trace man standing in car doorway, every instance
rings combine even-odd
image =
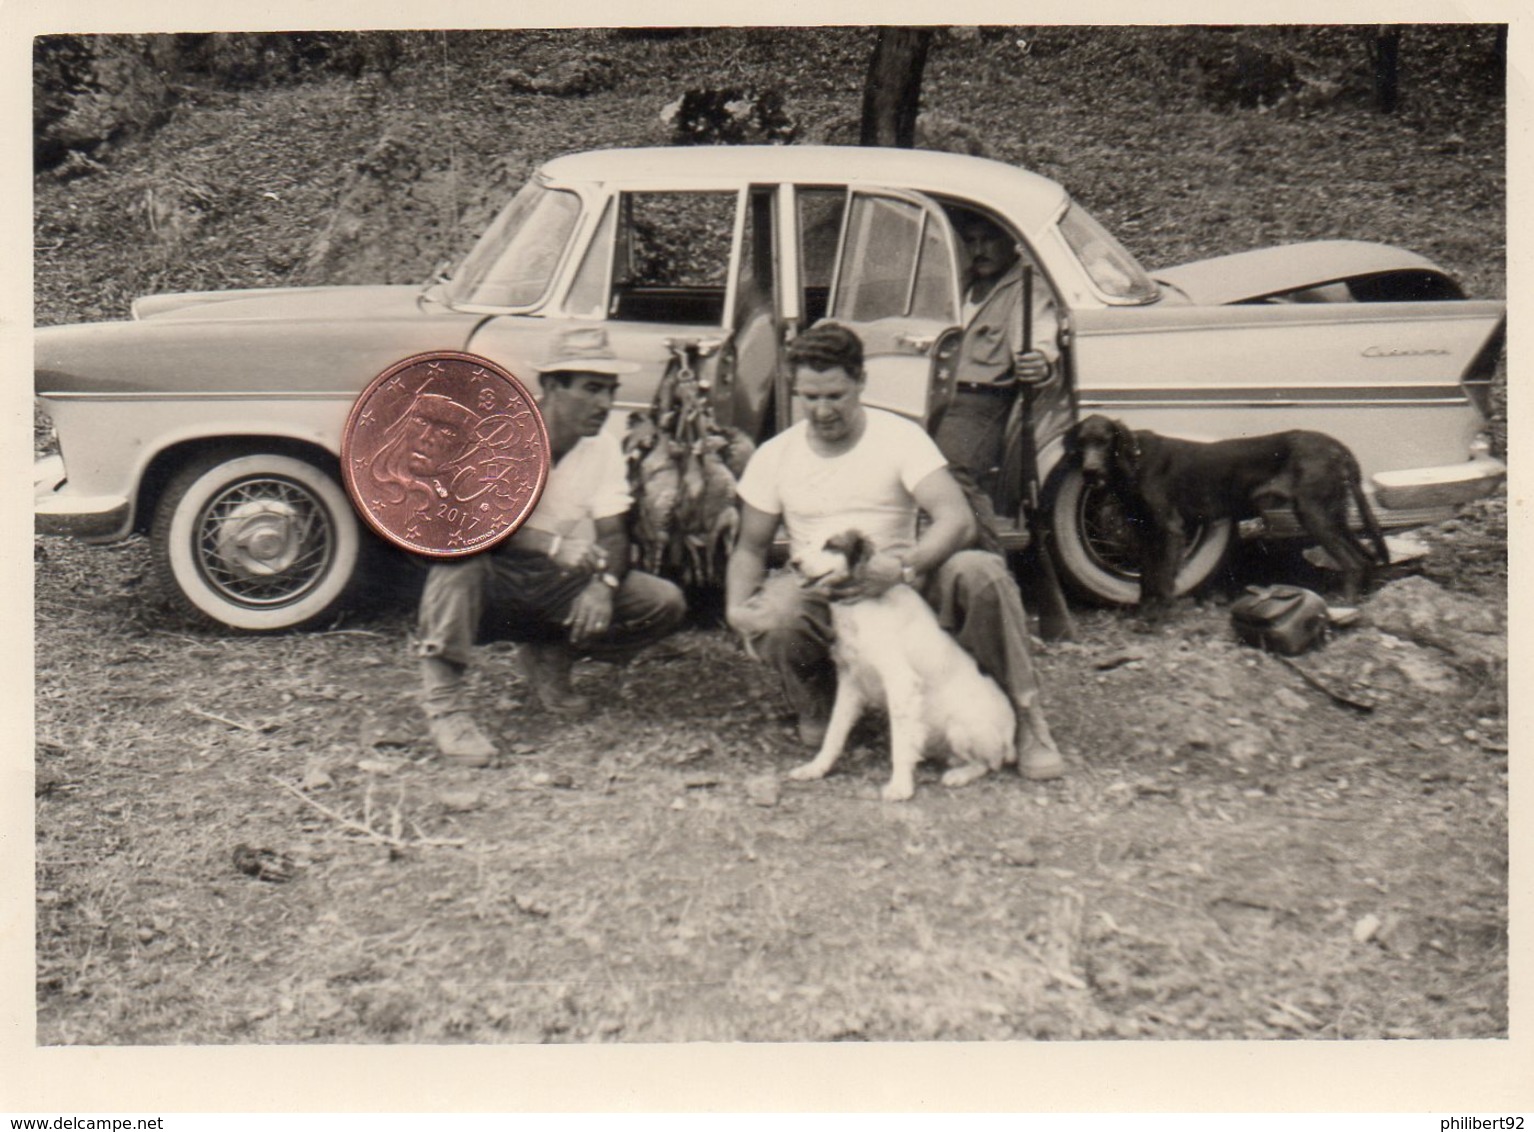
[[[954,395],[933,437],[958,478],[986,500],[998,500],[1002,513],[1014,513],[1020,494],[1021,469],[1002,477],[1008,429],[1019,382],[1041,382],[1053,376],[1059,364],[1057,307],[1045,281],[1036,277],[1033,289],[1032,344],[1025,352],[1022,341],[1023,259],[1016,240],[984,213],[954,207],[948,211],[967,258],[965,290],[963,296],[963,335],[956,368]]]

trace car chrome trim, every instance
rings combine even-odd
[[[1374,499],[1372,509],[1379,527],[1384,531],[1409,530],[1453,518],[1456,506],[1427,506],[1409,509],[1387,508]],[[1260,541],[1310,538],[1291,508],[1263,510],[1261,519],[1256,522],[1254,531],[1242,530],[1240,537],[1245,541]],[[1354,533],[1364,533],[1366,529],[1356,507],[1350,503],[1348,526]]]
[[[1082,389],[1080,398],[1082,407],[1115,407],[1173,404],[1180,406],[1277,406],[1297,404],[1328,405],[1372,405],[1382,403],[1397,405],[1428,404],[1462,404],[1467,401],[1463,389],[1457,384],[1434,384],[1417,386],[1337,386],[1273,387],[1206,389],[1163,387],[1124,389]]]
[[[302,391],[263,390],[259,391],[188,391],[166,392],[130,391],[96,392],[64,391],[40,391],[37,395],[41,399],[82,401],[238,401],[245,400],[268,401],[354,401],[358,395],[356,390],[338,391]]]
[[[1370,345],[1360,352],[1360,356],[1367,358],[1379,358],[1420,357],[1424,356],[1441,357],[1449,357],[1453,355],[1453,350],[1441,347],[1431,347],[1411,349],[1405,348],[1398,348],[1376,345]]]
[[[1424,321],[1420,313],[1406,310],[1410,307],[1432,307],[1433,321],[1446,323],[1485,322],[1492,318],[1487,309],[1501,304],[1494,300],[1462,300],[1453,302],[1273,304],[1233,304],[1171,308],[1164,320],[1118,325],[1094,325],[1089,332],[1091,337],[1109,338],[1130,335],[1185,334],[1191,332],[1213,333],[1272,328],[1294,324],[1319,327],[1358,326],[1420,328]],[[1201,321],[1191,321],[1194,312],[1203,317]],[[1406,355],[1373,355],[1380,359]]]

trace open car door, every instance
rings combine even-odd
[[[926,426],[933,410],[947,391],[933,388],[934,353],[956,341],[960,314],[960,274],[955,235],[940,205],[920,194],[891,189],[849,189],[826,316],[853,329],[863,341],[867,382],[863,403],[902,414]]]

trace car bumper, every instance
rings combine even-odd
[[[73,496],[62,490],[67,481],[62,457],[54,455],[37,460],[34,464],[34,529],[37,534],[73,537],[89,541],[111,541],[126,535],[131,518],[131,509],[128,499],[113,496],[97,497]]]
[[[1372,510],[1382,530],[1409,530],[1453,518],[1460,506],[1493,493],[1506,479],[1506,465],[1490,457],[1477,457],[1465,462],[1439,467],[1411,469],[1377,474],[1371,477]],[[1264,510],[1260,519],[1241,524],[1242,537],[1282,539],[1301,537],[1306,533],[1290,508]],[[1349,526],[1359,533],[1366,529],[1355,505],[1348,503]]]
[[[1507,469],[1502,461],[1483,456],[1461,463],[1438,467],[1400,470],[1375,474],[1372,479],[1376,501],[1381,508],[1392,511],[1453,508],[1491,494],[1505,481]]]

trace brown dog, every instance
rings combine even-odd
[[[1186,526],[1226,518],[1237,520],[1257,517],[1263,508],[1289,504],[1304,530],[1331,555],[1342,571],[1345,598],[1351,602],[1369,582],[1374,564],[1389,564],[1388,548],[1362,488],[1361,470],[1348,447],[1324,433],[1300,430],[1206,443],[1167,438],[1094,413],[1079,423],[1067,437],[1067,454],[1078,462],[1088,484],[1107,486],[1124,507],[1129,527],[1138,534],[1141,572],[1141,609],[1149,617],[1163,616],[1172,602],[1177,571],[1184,553]],[[1348,500],[1354,501],[1377,554],[1371,556],[1348,526]]]

